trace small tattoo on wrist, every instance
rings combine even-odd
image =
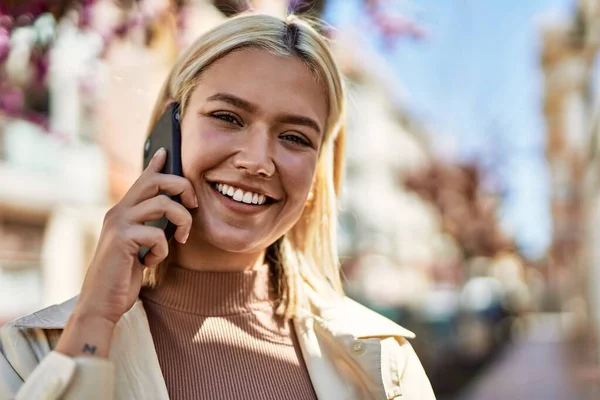
[[[95,352],[97,348],[96,346],[93,346],[86,343],[83,348],[83,352],[86,353],[93,354],[91,355],[95,354]]]

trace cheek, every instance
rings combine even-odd
[[[298,154],[292,156],[288,155],[283,162],[278,163],[278,169],[281,177],[282,185],[290,200],[298,201],[300,203],[304,204],[306,197],[311,189],[316,166],[316,156],[308,154]]]
[[[199,172],[203,172],[207,169],[216,165],[229,155],[232,147],[231,137],[215,131],[214,129],[203,129],[200,127],[195,130],[195,134],[186,134],[182,139],[182,164],[184,175],[188,177]]]

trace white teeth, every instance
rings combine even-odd
[[[242,201],[245,203],[250,204],[252,203],[252,199],[253,195],[251,192],[246,192],[243,197]]]
[[[233,199],[237,201],[241,201],[243,198],[243,191],[241,189],[237,189],[234,194],[233,197]]]
[[[267,197],[264,195],[260,195],[256,193],[250,192],[246,192],[240,189],[224,184],[220,183],[216,183],[215,186],[218,191],[224,195],[231,197],[236,201],[241,202],[248,204],[253,204],[262,205],[266,203]]]

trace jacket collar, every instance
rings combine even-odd
[[[405,338],[415,338],[413,333],[351,299],[335,293],[325,301],[316,292],[309,289],[307,298],[311,312],[301,313],[294,320],[297,334],[300,340],[303,356],[318,399],[392,399],[402,392],[400,381],[404,363],[398,358],[399,352],[394,350],[398,343],[403,343]]]
[[[386,337],[405,338],[414,338],[415,334],[385,317],[371,310],[359,303],[347,297],[342,297],[331,305],[321,304],[317,309],[315,314],[323,325],[327,326],[333,335],[344,334],[350,335],[357,338],[382,338]]]
[[[414,338],[415,334],[401,326],[346,296],[342,296],[331,290],[324,296],[324,290],[315,290],[312,285],[306,284],[304,288],[309,311],[308,316],[315,319],[321,325],[326,328],[334,335],[350,335],[356,338],[375,338],[394,337],[398,339],[403,338]]]
[[[346,297],[339,296],[336,301],[319,301],[320,296],[310,295],[311,312],[301,314],[293,321],[299,340],[302,353],[318,399],[342,398],[346,399],[365,398],[381,399],[390,397],[385,393],[393,386],[382,375],[384,370],[396,369],[398,364],[394,359],[390,366],[387,359],[383,359],[380,340],[367,340],[394,337],[399,340],[415,337],[413,333]],[[109,356],[119,373],[116,377],[117,398],[146,398],[168,400],[168,394],[152,339],[143,304],[139,299],[130,310],[124,314],[117,325]],[[77,300],[76,296],[62,304],[49,307],[13,322],[13,326],[30,328],[53,329],[64,328]],[[349,386],[347,377],[340,372],[349,366],[358,375],[369,375],[371,384],[360,395]],[[351,359],[352,347],[359,339],[371,346],[376,346],[369,359],[359,363]],[[345,367],[340,368],[339,361],[345,358]],[[130,342],[135,337],[135,346]]]
[[[78,295],[60,304],[51,306],[15,320],[12,324],[16,327],[50,329],[62,329],[65,327],[78,299]]]

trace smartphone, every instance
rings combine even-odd
[[[156,152],[162,147],[166,150],[167,156],[164,167],[160,172],[166,174],[171,174],[183,176],[181,160],[181,140],[180,117],[180,107],[178,103],[171,103],[152,129],[144,145],[144,149],[143,164],[145,169]],[[176,225],[172,224],[165,216],[159,220],[145,222],[145,225],[157,227],[163,230],[168,242],[172,239],[176,229]],[[151,249],[141,246],[138,256],[139,261],[145,266],[145,257]],[[181,203],[180,195],[168,196],[179,203]]]

